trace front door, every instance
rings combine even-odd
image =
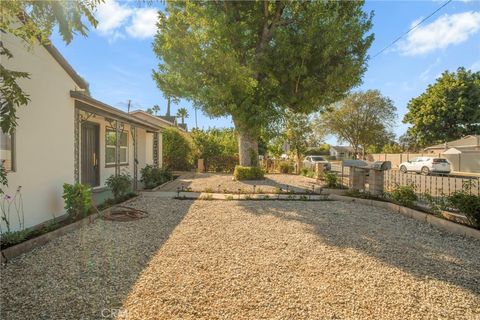
[[[87,184],[93,187],[99,186],[100,182],[99,161],[99,125],[94,123],[88,122],[83,122],[81,130],[81,184]]]

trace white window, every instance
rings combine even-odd
[[[106,137],[105,141],[106,141],[105,161],[107,166],[115,165],[116,151],[116,131],[113,129],[106,129]],[[120,148],[119,152],[120,156],[119,163],[122,165],[128,165],[128,131],[122,131],[120,134]]]
[[[6,170],[9,171],[14,171],[14,136],[9,134],[4,133],[1,129],[0,132],[0,165],[3,165]]]

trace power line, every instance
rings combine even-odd
[[[421,24],[434,15],[443,8],[451,2],[452,2],[452,0],[448,0],[448,1],[438,8],[433,12],[429,15],[423,19],[411,28],[406,32],[401,35],[397,38],[391,43],[385,47],[373,56],[372,59],[376,57],[400,40],[403,37],[415,29]]]

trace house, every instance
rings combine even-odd
[[[141,188],[139,170],[147,165],[162,166],[162,130],[167,126],[136,117],[88,96],[85,92],[87,85],[63,57],[53,45],[36,45],[30,50],[25,49],[23,43],[9,34],[2,34],[2,42],[12,53],[14,58],[2,61],[3,66],[12,70],[28,72],[31,79],[19,79],[18,83],[31,99],[28,105],[20,107],[17,112],[18,120],[15,132],[11,135],[0,133],[0,155],[8,172],[8,187],[1,187],[7,195],[13,195],[20,185],[23,202],[24,227],[32,227],[64,214],[63,184],[80,182],[92,186],[95,200],[100,201],[110,192],[105,188],[105,180],[111,175],[123,172],[128,173],[133,179],[134,188]],[[18,229],[17,219],[11,219],[12,229]],[[2,221],[2,231],[5,226]]]
[[[354,150],[352,147],[348,146],[331,146],[329,151],[331,157],[336,157],[334,158],[338,160],[345,159],[349,159],[354,158],[355,154]]]
[[[440,153],[445,151],[451,148],[455,148],[459,150],[473,150],[480,151],[480,135],[468,135],[463,138],[448,142],[443,143],[428,147],[424,149],[425,152],[434,153]]]

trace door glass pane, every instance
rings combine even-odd
[[[106,164],[115,164],[115,147],[107,147],[106,150]]]

